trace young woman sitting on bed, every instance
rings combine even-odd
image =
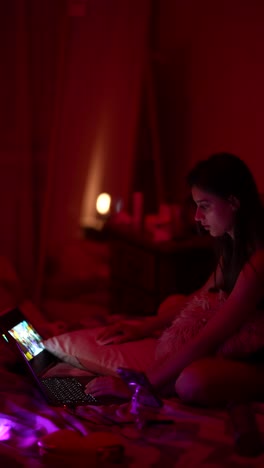
[[[227,153],[212,154],[207,160],[199,162],[190,172],[187,179],[196,207],[195,220],[214,237],[220,242],[218,266],[199,293],[221,291],[225,298],[198,332],[185,342],[179,351],[168,353],[156,360],[152,368],[145,373],[158,392],[162,393],[165,388],[173,387],[177,395],[185,402],[206,405],[218,405],[237,398],[256,400],[264,396],[264,354],[261,361],[261,349],[246,359],[242,360],[227,358],[219,355],[218,350],[249,321],[254,317],[264,313],[264,212],[260,197],[253,176],[243,161],[234,155]],[[157,316],[152,318],[146,318],[139,327],[123,324],[119,324],[106,328],[97,339],[101,344],[122,342],[141,339],[169,326],[190,298],[175,296],[171,296],[161,304]],[[126,386],[119,378],[104,376],[92,380],[86,387],[86,391],[98,396],[108,394],[124,397],[130,397]],[[264,348],[264,329],[263,331],[263,350]]]

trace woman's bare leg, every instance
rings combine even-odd
[[[198,360],[193,363],[184,370],[178,378],[175,384],[176,393],[184,402],[206,406],[221,406],[232,401],[240,402],[247,401],[260,401],[264,399],[264,364],[254,364],[215,357]]]

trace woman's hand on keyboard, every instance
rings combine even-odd
[[[112,376],[102,376],[93,379],[86,385],[85,389],[85,393],[90,393],[93,397],[108,396],[114,396],[119,398],[130,399],[131,397],[131,393],[128,387],[120,378]]]

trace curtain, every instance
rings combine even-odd
[[[82,236],[80,224],[94,216],[96,196],[102,191],[107,191],[115,198],[122,198],[126,204],[130,194],[141,86],[146,61],[150,0],[110,0],[79,2],[75,0],[10,0],[0,5],[2,71],[0,79],[1,86],[0,133],[0,211],[2,219],[0,234],[0,253],[8,256],[14,265],[29,295],[40,302],[47,259],[55,254],[60,246]],[[78,3],[84,6],[79,15],[74,16],[78,10]],[[70,9],[70,4],[77,4],[77,9]]]

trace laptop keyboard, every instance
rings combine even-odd
[[[76,378],[72,377],[48,377],[46,378],[42,378],[41,381],[49,398],[52,402],[56,404],[69,405],[73,404],[75,405],[96,404],[98,401],[90,394],[85,394],[83,388],[81,384]]]

